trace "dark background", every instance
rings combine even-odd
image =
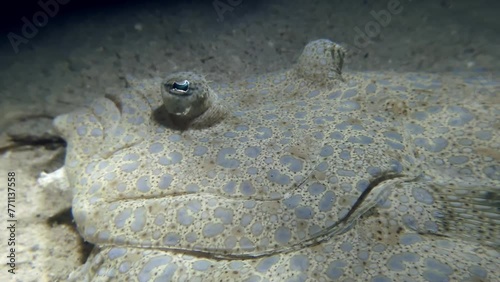
[[[0,10],[0,30],[3,32],[13,29],[20,28],[22,24],[21,18],[25,16],[30,19],[33,14],[41,9],[38,3],[40,0],[12,0],[10,1],[4,1]],[[136,4],[145,3],[154,1],[148,0],[143,1],[137,0],[70,0],[66,5],[60,5],[59,17],[58,15],[55,20],[62,20],[62,18],[67,18],[73,15],[84,13],[91,13],[96,10],[124,7]],[[180,1],[156,1],[157,2],[162,2],[167,4],[170,2],[182,2]],[[41,0],[43,2],[50,2],[46,0]]]

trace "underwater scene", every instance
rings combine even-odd
[[[500,3],[496,1],[434,0],[312,0],[209,0],[169,1],[24,0],[4,4],[0,11],[0,218],[3,227],[0,233],[0,281],[368,281],[373,282],[426,281],[500,281]]]

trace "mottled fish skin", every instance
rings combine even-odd
[[[210,83],[201,75],[190,72],[175,73],[163,78],[130,81],[132,86],[119,95],[108,95],[77,111],[55,118],[55,126],[68,143],[65,168],[73,190],[73,214],[82,238],[97,246],[87,262],[69,277],[74,281],[441,281],[498,281],[500,254],[499,201],[500,178],[498,80],[476,81],[460,76],[382,73],[342,73],[344,48],[328,40],[316,40],[306,46],[296,65],[289,70],[250,78],[229,85]]]

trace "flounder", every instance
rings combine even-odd
[[[64,170],[73,189],[73,215],[81,236],[96,246],[88,261],[71,275],[70,279],[78,281],[441,281],[493,281],[499,278],[499,199],[500,179],[498,81],[486,80],[479,86],[469,77],[412,73],[342,73],[345,49],[330,40],[316,40],[307,45],[295,66],[288,70],[257,76],[228,85],[208,82],[202,75],[191,72],[174,73],[162,78],[143,80],[129,79],[131,86],[118,95],[106,95],[84,108],[56,118],[54,124],[68,144]]]

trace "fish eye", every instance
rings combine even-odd
[[[174,81],[170,87],[170,88],[169,92],[173,94],[185,94],[189,91],[189,87],[190,83],[188,80],[184,80],[180,82]]]

